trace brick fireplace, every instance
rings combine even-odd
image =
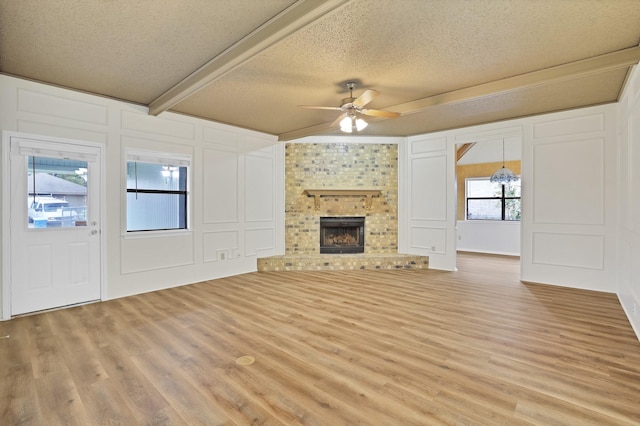
[[[390,253],[397,253],[397,196],[398,190],[397,145],[391,144],[290,144],[286,146],[285,169],[286,173],[285,184],[285,254],[319,254],[320,216],[362,216],[366,218],[365,253],[369,254]],[[369,198],[356,192],[339,194],[340,190],[379,190],[379,196]],[[327,195],[317,199],[304,191],[313,190],[336,190],[336,196]]]
[[[429,258],[398,255],[398,225],[397,221],[398,201],[398,146],[393,144],[347,143],[288,143],[285,149],[285,255],[269,261],[259,259],[259,270],[308,269],[353,269],[382,268],[388,259],[392,259],[390,265],[394,267],[426,267]],[[362,217],[365,221],[362,252],[357,254],[325,254],[320,252],[321,240],[320,225],[321,217]],[[267,263],[278,264],[272,269],[267,267]]]

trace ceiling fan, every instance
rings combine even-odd
[[[358,115],[364,115],[385,118],[395,118],[400,116],[400,113],[388,111],[363,108],[381,93],[371,89],[367,89],[357,98],[353,98],[353,90],[356,86],[356,82],[348,82],[344,84],[350,92],[350,97],[342,99],[340,107],[329,107],[319,106],[299,105],[299,107],[304,108],[330,110],[342,111],[342,114],[330,125],[333,126],[339,123],[340,129],[344,132],[350,133],[363,130],[369,124]]]

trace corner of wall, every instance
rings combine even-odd
[[[617,271],[617,296],[630,323],[636,335],[640,341],[640,267],[634,262],[640,254],[640,185],[637,177],[640,173],[640,151],[637,147],[637,142],[640,138],[640,66],[635,65],[630,73],[617,108],[617,168],[616,185],[618,192],[616,241],[618,254]]]

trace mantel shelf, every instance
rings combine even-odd
[[[381,196],[382,192],[381,190],[364,189],[307,189],[302,192],[305,195],[314,197],[314,204],[315,210],[320,210],[320,198],[323,196],[362,196],[366,197],[365,204],[365,209],[370,210],[372,206],[372,197],[377,196]]]

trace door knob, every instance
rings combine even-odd
[[[94,230],[96,229],[92,230],[91,230],[90,234],[92,235],[96,235],[98,232],[98,230]]]

